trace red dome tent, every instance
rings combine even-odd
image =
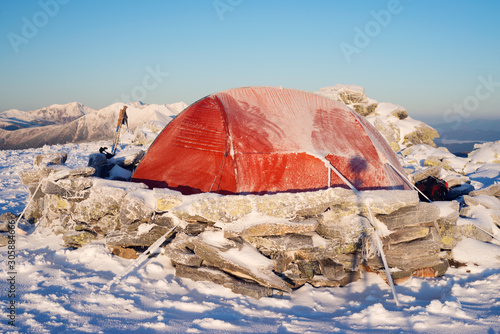
[[[338,175],[342,175],[359,190],[376,189],[407,189],[404,182],[395,170],[403,171],[395,154],[374,127],[361,116],[340,102],[312,93],[297,90],[266,87],[246,87],[227,90],[206,97],[189,106],[164,129],[152,145],[134,173],[132,181],[146,183],[150,188],[166,187],[178,190],[186,194],[205,192],[215,192],[225,194],[290,192],[314,190],[346,185]]]

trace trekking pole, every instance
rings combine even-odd
[[[117,147],[119,140],[121,128],[122,124],[127,123],[127,128],[128,126],[128,117],[126,113],[127,107],[128,106],[123,106],[122,110],[121,108],[120,110],[115,136],[113,143],[111,154],[114,156],[116,152]]]
[[[139,266],[143,262],[161,246],[166,239],[172,235],[176,228],[177,228],[178,224],[177,224],[169,230],[156,241],[145,251],[132,263],[127,267],[119,274],[114,277],[110,282],[100,289],[100,293],[104,292],[110,289],[112,285],[117,283],[125,276],[135,268]]]

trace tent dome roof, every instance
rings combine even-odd
[[[219,92],[201,99],[188,107],[165,127],[152,145],[134,173],[132,181],[145,183],[151,187],[166,187],[179,190],[184,193],[215,192],[226,194],[257,193],[271,193],[289,191],[305,191],[345,185],[338,172],[359,190],[370,189],[405,189],[404,182],[394,169],[402,170],[397,158],[385,140],[371,124],[353,110],[340,102],[313,93],[297,90],[272,87],[242,87]]]

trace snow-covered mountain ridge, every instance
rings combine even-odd
[[[54,104],[50,106],[30,111],[23,111],[16,109],[11,109],[6,111],[0,112],[0,129],[9,130],[16,130],[21,128],[60,124],[65,124],[90,113],[95,112],[95,110],[77,102],[73,102],[66,104]]]
[[[8,124],[0,132],[0,149],[20,149],[41,147],[45,145],[50,145],[111,139],[115,131],[119,110],[126,105],[130,131],[150,121],[159,121],[166,124],[176,115],[182,111],[187,105],[182,102],[160,105],[155,104],[147,105],[138,102],[130,103],[116,103],[102,109],[94,110],[76,102],[64,105],[56,105],[31,112],[18,112],[13,109],[0,114],[0,124]],[[5,129],[16,125],[20,127],[11,131]]]

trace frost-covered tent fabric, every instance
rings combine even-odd
[[[315,190],[346,185],[333,169],[338,171],[359,190],[376,189],[406,189],[405,183],[394,169],[404,172],[396,156],[385,140],[372,125],[361,116],[340,102],[311,93],[297,90],[268,87],[245,87],[223,91],[206,97],[189,106],[162,131],[150,148],[133,175],[133,181],[146,183],[150,188],[167,187],[188,194],[203,192],[214,192],[225,194],[293,192]]]

